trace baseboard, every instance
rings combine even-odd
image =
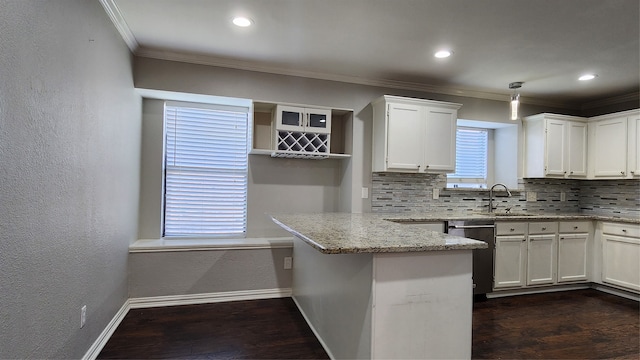
[[[314,334],[316,338],[320,343],[331,360],[335,360],[335,358],[329,348],[320,335],[316,330],[313,324],[312,324],[302,308],[296,299],[295,296],[291,296],[296,306],[306,322]]]
[[[128,298],[122,306],[95,341],[82,358],[84,360],[92,360],[96,359],[112,335],[126,315],[130,309],[130,304]]]
[[[640,294],[635,293],[601,284],[593,283],[591,287],[596,290],[622,297],[640,302]]]
[[[123,305],[82,358],[82,360],[95,360],[128,312],[132,309],[171,306],[236,301],[287,297],[291,297],[292,293],[291,288],[276,288],[272,289],[266,289],[197,294],[165,296],[133,298],[127,299]]]
[[[495,291],[491,293],[486,294],[487,298],[494,298],[510,296],[519,295],[523,295],[545,293],[564,291],[575,290],[587,289],[591,288],[590,283],[583,283],[581,284],[577,284],[559,285],[544,287],[526,288]]]
[[[130,298],[129,301],[131,309],[171,306],[222,302],[250,300],[287,297],[291,297],[292,292],[290,288],[276,288],[272,289],[268,289],[207,293],[150,297]]]

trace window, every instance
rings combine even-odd
[[[487,169],[488,147],[488,129],[458,127],[456,134],[456,164],[455,173],[451,174],[447,174],[447,187],[487,188]]]
[[[164,227],[162,236],[242,236],[246,233],[247,211],[248,133],[249,107],[166,102],[164,111],[165,133]]]

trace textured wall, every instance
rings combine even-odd
[[[172,295],[177,295],[279,288],[291,288],[291,270],[283,270],[284,257],[292,255],[292,249],[247,249],[245,250],[221,250],[166,252],[136,253],[130,254],[130,298]]]
[[[0,358],[81,358],[127,298],[127,247],[136,236],[139,174],[140,102],[133,89],[130,53],[98,1],[75,0],[55,1],[19,0],[1,0],[0,12]],[[87,304],[87,325],[80,330],[80,307]]]

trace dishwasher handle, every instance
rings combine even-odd
[[[449,229],[467,229],[486,228],[495,228],[495,225],[449,225]]]

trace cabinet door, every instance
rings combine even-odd
[[[525,285],[526,247],[526,239],[524,235],[516,236],[497,236],[496,239],[494,271],[494,289],[500,288],[521,287]]]
[[[423,162],[423,151],[422,144],[424,129],[424,123],[420,106],[405,104],[388,104],[387,155],[386,163],[388,170],[396,170],[418,172]]]
[[[276,130],[295,131],[304,131],[304,123],[305,121],[304,108],[298,107],[289,106],[281,105],[276,105]]]
[[[424,171],[446,171],[455,172],[456,138],[456,133],[457,111],[448,109],[426,108],[426,131],[425,136],[422,140],[424,144],[424,159],[425,167]]]
[[[594,177],[614,177],[619,178],[625,176],[627,163],[627,119],[624,117],[614,119],[597,121],[589,126],[594,126],[593,133],[593,152],[589,155],[593,157]]]
[[[308,132],[319,133],[323,133],[327,134],[331,133],[331,111],[327,109],[317,109],[305,108],[304,116],[306,117],[305,122],[305,131]]]
[[[529,235],[527,245],[527,285],[531,285],[552,284],[556,282],[556,250],[557,246],[556,242],[557,234],[546,234],[544,235]]]
[[[558,265],[557,278],[558,282],[587,281],[588,279],[587,267],[588,249],[588,241],[589,235],[586,233],[578,234],[560,234],[558,242]]]
[[[636,115],[628,118],[628,163],[627,170],[629,173],[630,177],[640,177],[640,115]]]
[[[566,130],[567,126],[565,121],[555,120],[546,120],[545,137],[545,175],[552,175],[565,176],[567,167],[565,164],[567,157],[566,152]]]
[[[603,282],[627,288],[636,291],[640,291],[640,238],[617,236],[616,235],[602,234],[603,246],[602,271]]]
[[[587,124],[580,122],[568,122],[568,129],[567,149],[568,155],[568,177],[587,177]]]

